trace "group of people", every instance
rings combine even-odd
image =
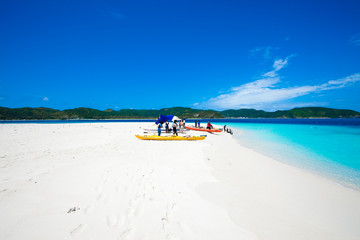
[[[198,121],[196,120],[195,120],[195,127],[201,128],[200,123],[199,119]]]
[[[173,124],[172,125],[173,134],[177,136],[178,136],[177,128],[178,126],[177,120],[174,120]],[[181,120],[179,120],[180,131],[178,132],[182,133],[184,132],[185,124],[185,119]],[[169,122],[167,121],[163,124],[165,124],[165,129],[166,133],[170,133],[171,132],[169,126]],[[158,136],[162,135],[161,134],[162,123],[159,123],[158,126]]]
[[[201,128],[200,120],[195,120],[195,127],[197,128]],[[206,128],[209,129],[213,129],[213,127],[211,123],[209,122],[208,121]]]
[[[228,126],[226,125],[225,126],[224,124],[223,131],[231,134],[232,136],[233,134],[233,133],[231,129],[226,127]]]
[[[172,131],[174,135],[178,136],[177,128],[179,125],[180,129],[179,133],[183,133],[185,128],[185,119],[181,120],[180,119],[178,124],[177,122],[179,121],[175,120],[174,121],[172,125]],[[169,127],[169,123],[166,119],[166,121],[164,124],[166,133],[170,133],[171,131]],[[160,122],[158,125],[158,136],[161,136],[161,130],[163,126],[164,125]],[[196,120],[195,123],[195,127],[201,128],[200,121]],[[214,128],[212,124],[209,121],[206,128],[208,129],[212,129]],[[226,131],[226,124],[224,127],[224,131]],[[232,135],[232,132],[231,133]]]

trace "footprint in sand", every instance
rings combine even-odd
[[[85,224],[81,224],[75,228],[70,232],[71,236],[73,236],[73,237],[78,235],[82,233],[82,232],[86,227],[86,225]]]
[[[109,228],[111,228],[117,225],[119,221],[119,218],[115,216],[107,216],[107,224]]]
[[[132,199],[131,198],[128,204],[131,209],[134,205],[134,200]]]
[[[120,240],[124,240],[129,238],[132,233],[134,233],[133,229],[129,228],[130,229],[127,229],[121,233],[118,239]]]
[[[144,215],[144,210],[142,206],[141,205],[137,207],[134,214],[135,214],[136,218],[138,216],[140,216]]]
[[[109,176],[106,176],[104,179],[103,183],[106,184],[109,182]]]
[[[146,235],[144,235],[140,237],[139,240],[149,240],[150,238]]]
[[[87,214],[91,213],[94,209],[94,205],[90,205],[86,207],[84,211],[85,211],[85,214]]]
[[[101,193],[102,191],[102,186],[97,186],[95,189],[97,193]]]
[[[176,205],[176,203],[171,203],[173,204],[168,204],[166,208],[165,218],[164,216],[162,219],[163,229],[165,228],[165,224],[166,226],[170,221],[171,220],[173,215],[173,211]]]
[[[1,191],[0,189],[0,193],[6,192],[8,189],[2,189]]]
[[[104,204],[108,204],[112,202],[112,197],[111,197],[108,196],[104,198],[103,201]]]
[[[96,199],[100,202],[107,203],[108,201],[107,202],[108,197],[107,196],[103,194],[99,194]]]
[[[176,240],[179,239],[175,236],[171,234],[168,234],[166,237],[167,240]]]
[[[179,226],[180,232],[181,232],[187,235],[192,234],[192,232],[189,226],[187,225],[183,225],[185,224],[178,223],[178,228]]]
[[[131,207],[126,210],[126,215],[131,218],[132,217],[134,216],[135,212],[134,208]]]
[[[142,195],[139,193],[135,195],[134,200],[136,201],[140,200],[140,198],[144,195]]]

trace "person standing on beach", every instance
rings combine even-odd
[[[177,129],[177,122],[176,119],[173,123],[172,128],[173,126],[173,134],[177,136],[178,136]]]
[[[197,121],[195,119],[195,127],[197,127]]]
[[[184,129],[184,120],[180,120],[179,124],[180,128],[180,133],[183,133]]]
[[[198,123],[198,128],[201,128],[200,124],[200,120],[198,120],[197,125]]]
[[[162,135],[161,134],[161,131],[162,125],[160,122],[158,125],[158,136]]]
[[[165,125],[165,129],[167,134],[169,131],[169,123],[166,119]]]

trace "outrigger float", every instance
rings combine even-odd
[[[138,138],[142,140],[161,140],[166,141],[171,140],[169,141],[180,140],[187,140],[192,141],[199,140],[203,140],[207,137],[205,135],[197,136],[178,136],[174,135],[168,136],[147,135],[134,135]]]

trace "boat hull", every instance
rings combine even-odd
[[[178,136],[174,135],[170,136],[166,136],[148,135],[134,135],[138,138],[142,140],[155,140],[168,141],[185,140],[192,141],[199,140],[203,140],[207,137],[205,136]]]
[[[211,132],[222,132],[222,130],[218,129],[211,129],[201,128],[197,128],[193,127],[185,126],[186,129],[198,131]]]

